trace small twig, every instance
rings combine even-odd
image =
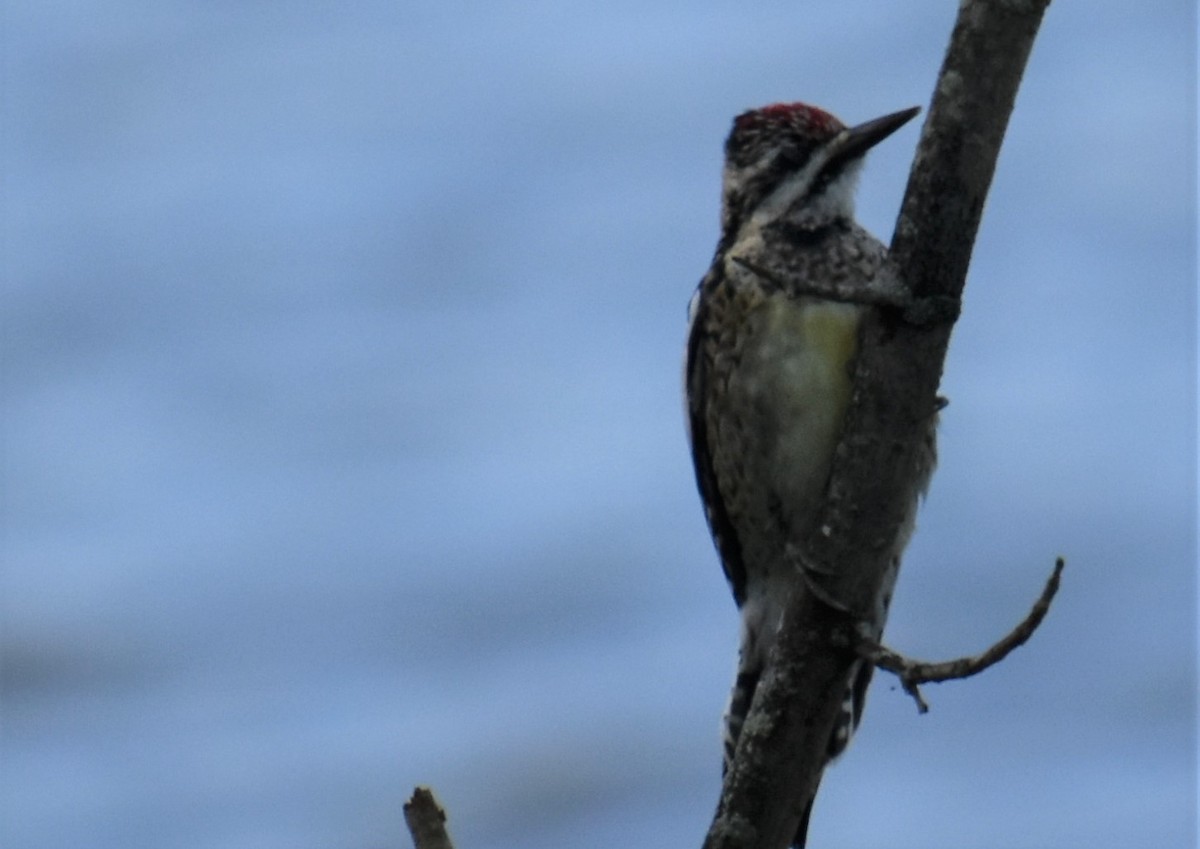
[[[445,828],[446,814],[444,810],[437,802],[429,788],[417,786],[414,790],[412,797],[404,805],[404,817],[413,840],[415,849],[453,849],[453,845]]]
[[[966,678],[975,675],[996,664],[1016,648],[1026,642],[1042,622],[1059,587],[1061,574],[1066,561],[1059,557],[1041,595],[1027,616],[1007,635],[981,654],[943,662],[921,662],[908,658],[869,639],[860,642],[859,654],[876,666],[898,675],[904,690],[917,702],[919,713],[927,713],[928,707],[918,688],[918,684]]]

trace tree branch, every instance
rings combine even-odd
[[[886,554],[905,518],[904,491],[914,476],[920,443],[939,404],[936,395],[949,338],[996,159],[1034,36],[1049,0],[963,0],[912,169],[890,251],[891,268],[913,297],[908,309],[870,309],[860,337],[853,396],[834,463],[820,530],[797,555],[810,575],[821,575],[820,593],[838,601],[837,607],[858,612],[871,610],[889,564]],[[803,587],[790,600],[770,660],[741,733],[704,849],[778,849],[787,845],[817,787],[855,653],[845,639],[848,617]]]
[[[921,662],[902,655],[870,639],[863,640],[858,647],[859,655],[876,666],[897,675],[905,691],[917,702],[919,713],[927,713],[928,707],[918,688],[920,684],[966,678],[977,674],[1001,661],[1016,648],[1024,644],[1041,624],[1059,587],[1061,574],[1065,565],[1064,559],[1059,557],[1041,595],[1026,617],[1008,634],[981,654],[940,662]]]
[[[436,801],[430,788],[417,786],[414,790],[412,797],[405,804],[403,809],[406,823],[412,837],[415,849],[454,849],[445,827],[446,814]]]

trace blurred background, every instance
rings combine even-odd
[[[409,845],[400,806],[417,782],[434,786],[461,849],[700,845],[719,791],[719,720],[732,674],[738,626],[694,489],[681,412],[680,374],[686,303],[716,244],[721,143],[736,112],[777,100],[809,100],[854,123],[928,100],[953,21],[954,4],[846,3],[222,3],[61,2],[9,4],[3,13],[2,550],[0,844],[17,849],[398,849]],[[826,777],[810,830],[813,847],[1173,849],[1196,840],[1196,10],[1181,0],[1135,6],[1111,1],[1052,5],[1031,59],[994,182],[944,380],[941,464],[902,575],[887,639],[905,653],[938,659],[981,650],[1025,614],[1059,553],[1069,558],[1062,592],[1042,630],[1005,663],[975,679],[925,689],[933,710],[923,717],[887,675],[878,676],[858,741]],[[888,240],[920,127],[915,121],[872,153],[860,187],[860,220]]]

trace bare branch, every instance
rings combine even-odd
[[[940,406],[936,395],[951,331],[996,159],[1028,55],[1048,0],[963,0],[914,163],[889,254],[899,278],[914,298],[907,308],[870,309],[860,337],[853,396],[834,462],[820,529],[800,553],[820,578],[820,591],[845,611],[870,611],[889,567],[887,552],[905,519],[905,489],[911,485],[930,418]],[[810,588],[800,587],[788,605],[771,658],[742,731],[704,849],[780,849],[788,844],[817,787],[855,651],[844,642],[848,616],[826,604]]]
[[[453,845],[445,828],[446,816],[444,809],[437,803],[430,788],[417,786],[414,790],[412,797],[404,806],[404,817],[413,840],[415,849],[453,849]]]
[[[859,655],[877,666],[898,676],[905,691],[915,699],[920,713],[927,713],[928,707],[918,688],[919,684],[967,678],[977,674],[998,663],[1016,648],[1026,642],[1042,622],[1059,587],[1061,574],[1065,565],[1064,559],[1059,557],[1041,595],[1028,614],[1010,633],[981,654],[940,662],[922,662],[909,658],[870,640],[864,640],[859,647]]]

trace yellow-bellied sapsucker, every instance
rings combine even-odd
[[[817,522],[848,403],[862,305],[819,297],[814,292],[849,290],[872,279],[886,258],[886,248],[853,220],[853,194],[865,153],[917,114],[912,108],[849,129],[827,112],[796,102],[749,111],[737,117],[725,146],[721,234],[715,257],[690,304],[685,381],[689,430],[697,480],[711,531],[742,617],[742,636],[736,677],[725,718],[724,748],[727,767],[794,584],[801,580],[794,557]],[[900,556],[910,534],[919,496],[925,489],[934,464],[933,421],[912,488],[909,518],[893,543],[890,572],[868,627],[881,636]],[[843,710],[827,749],[830,760],[843,751],[860,718],[873,667],[859,661],[850,673]],[[761,249],[767,234],[789,245],[789,275],[780,278],[755,273],[732,259],[742,248]],[[811,802],[793,844],[804,846]]]

